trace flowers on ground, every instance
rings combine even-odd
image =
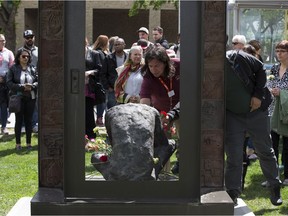
[[[105,127],[95,127],[93,131],[96,133],[96,138],[94,139],[89,139],[87,135],[85,135],[85,143],[86,143],[85,147],[86,151],[90,151],[99,153],[99,160],[103,162],[106,162],[108,159],[112,151],[111,145],[110,145],[106,142],[107,138],[107,132]]]

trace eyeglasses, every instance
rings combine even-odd
[[[233,45],[241,44],[239,42],[232,42]]]
[[[25,38],[26,40],[33,39],[34,36],[26,36]]]
[[[288,52],[287,50],[277,50],[274,52],[279,53],[283,53]]]
[[[29,58],[29,55],[21,55],[22,58]]]

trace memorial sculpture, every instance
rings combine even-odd
[[[106,161],[101,160],[101,152],[94,152],[91,157],[91,162],[96,169],[102,174],[105,180],[126,180],[133,181],[154,180],[158,180],[160,172],[175,150],[176,146],[175,140],[168,140],[163,129],[159,113],[155,108],[142,104],[127,103],[129,104],[123,104],[110,108],[105,115],[105,125],[108,136],[108,142],[111,146],[112,150]]]

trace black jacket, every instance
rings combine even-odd
[[[228,57],[229,60],[236,74],[241,80],[246,87],[248,88],[251,93],[253,97],[258,97],[256,98],[262,99],[264,92],[263,90],[266,84],[266,74],[265,70],[263,66],[263,63],[253,56],[241,50],[237,51],[235,51],[230,53]]]
[[[162,37],[162,38],[156,41],[155,42],[156,45],[158,43],[166,49],[169,49],[169,44],[167,40]]]
[[[231,72],[235,74],[246,88],[250,95],[250,97],[256,97],[262,101],[260,109],[264,110],[268,110],[267,109],[270,104],[272,99],[269,91],[266,86],[266,73],[262,63],[258,59],[251,55],[241,50],[237,51],[233,51],[227,52],[227,60],[230,62]],[[230,89],[235,88],[230,85],[235,85],[230,83],[228,79],[226,82],[226,93],[229,94],[229,85]],[[239,103],[239,98],[233,98],[235,104]]]
[[[6,82],[9,89],[9,95],[13,95],[19,93],[17,92],[24,93],[24,84],[21,84],[20,81],[21,73],[22,69],[21,65],[15,64],[9,69],[9,70],[6,77]],[[37,94],[38,82],[38,75],[35,67],[31,65],[30,64],[27,68],[27,72],[31,75],[33,81],[32,84],[32,90],[34,90],[35,94]]]
[[[116,80],[118,76],[116,69],[117,67],[116,55],[114,51],[113,53],[106,56],[104,65],[103,66],[103,71],[105,74],[106,79],[104,80],[107,82],[103,83],[105,89],[108,90],[109,88],[109,87],[114,89],[114,85]],[[127,58],[127,54],[128,53],[124,52],[124,63]]]

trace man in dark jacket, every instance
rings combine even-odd
[[[276,159],[272,146],[272,142],[270,136],[270,128],[267,108],[269,103],[265,97],[266,74],[262,64],[259,60],[244,52],[235,50],[237,51],[230,53],[232,57],[227,55],[226,62],[226,135],[225,150],[227,157],[225,171],[225,184],[227,192],[237,205],[237,199],[241,193],[242,188],[241,184],[242,178],[243,146],[246,131],[250,134],[259,157],[262,171],[267,180],[270,184],[270,200],[273,205],[282,205],[282,200],[280,190],[281,182],[279,178]]]
[[[152,34],[153,32],[153,36],[154,42],[155,44],[159,44],[165,48],[165,49],[169,49],[169,44],[167,40],[165,38],[164,40],[163,32],[163,28],[162,28],[159,26],[158,26],[154,28]]]
[[[107,55],[105,59],[105,63],[103,66],[103,72],[106,76],[105,83],[103,83],[103,85],[106,91],[107,103],[107,107],[108,109],[116,105],[116,101],[114,89],[114,85],[116,80],[118,76],[116,69],[118,67],[123,65],[127,57],[127,52],[126,54],[124,50],[125,46],[125,42],[123,38],[117,38],[114,43],[114,49],[115,51],[111,54]]]

